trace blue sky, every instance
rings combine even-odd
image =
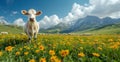
[[[6,22],[11,23],[19,25],[24,25],[27,20],[27,17],[21,14],[21,10],[28,10],[32,8],[36,10],[41,10],[43,12],[42,15],[37,17],[37,20],[38,22],[42,28],[49,28],[58,24],[62,22],[63,23],[69,24],[72,23],[81,18],[83,18],[87,16],[95,16],[101,18],[109,17],[112,18],[120,18],[120,0],[1,0],[0,3],[0,22],[4,21],[8,21]]]
[[[69,12],[71,11],[72,7],[73,4],[76,3],[83,5],[88,3],[90,1],[88,0],[1,0],[0,3],[0,16],[3,16],[7,22],[13,22],[15,19],[20,18],[24,18],[22,19],[27,20],[27,17],[21,14],[21,10],[24,10],[22,9],[29,10],[27,9],[33,8],[37,10],[41,10],[43,12],[41,16],[37,17],[37,19],[42,19],[45,15],[50,16],[54,14],[58,15],[60,18],[65,17],[68,13]]]

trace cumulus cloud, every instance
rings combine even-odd
[[[119,4],[120,6],[120,1],[118,0],[90,0],[90,3],[93,8],[92,12],[91,10],[91,15],[98,16],[99,17],[103,17],[101,18],[106,17],[110,17],[114,18],[112,17],[117,18],[119,15],[116,14],[120,12],[120,11],[119,7],[120,8]]]
[[[68,14],[68,15],[62,18],[60,18],[56,15],[49,16],[51,17],[46,16],[39,22],[41,27],[44,28],[48,28],[56,25],[60,23],[60,22],[64,23],[68,23],[75,22],[75,20],[82,18],[83,18],[89,15],[92,16],[96,16],[100,18],[110,17],[113,18],[120,18],[120,1],[118,0],[89,0],[89,3],[87,4],[82,5],[75,3],[73,5],[71,10]],[[54,19],[55,18],[57,19]]]
[[[59,17],[57,15],[53,15],[49,17],[47,16],[45,16],[39,23],[41,28],[45,28],[46,29],[54,26],[58,24],[60,21]]]
[[[0,19],[4,19],[4,17],[2,16],[0,16]]]
[[[5,25],[9,24],[2,15],[1,17],[0,15],[0,24],[5,24]]]
[[[90,7],[86,6],[83,6],[79,4],[75,3],[74,3],[72,7],[71,13],[70,11],[68,14],[68,15],[61,19],[66,22],[67,20],[67,22],[74,21],[80,18],[83,18],[90,14],[91,10],[92,12],[93,7],[89,6]]]
[[[72,7],[72,9],[68,14],[68,15],[62,18],[60,18],[56,15],[49,16],[51,17],[45,16],[42,20],[41,19],[39,23],[41,28],[45,28],[46,29],[54,26],[60,23],[61,22],[67,24],[71,24],[73,21],[78,19],[81,18],[85,17],[90,11],[87,10],[91,10],[91,7],[87,8],[89,7],[85,7],[80,5],[76,3],[74,3]]]
[[[15,25],[20,26],[24,26],[25,23],[22,18],[20,18],[16,19],[13,23]]]

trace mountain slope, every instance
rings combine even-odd
[[[68,29],[65,31],[62,32],[69,32],[80,31],[84,31],[85,30],[98,28],[104,26],[117,23],[120,22],[120,19],[113,19],[108,17],[101,19],[95,16],[88,16],[82,19],[80,19],[73,25]]]
[[[13,33],[22,33],[23,32],[23,28],[22,27],[18,27],[11,25],[1,25],[0,23],[0,32],[4,32]]]
[[[93,29],[89,29],[84,31],[73,32],[76,33],[87,33],[100,34],[120,34],[120,23],[116,23],[118,24],[112,24],[101,27]]]
[[[85,31],[94,29],[103,27],[108,25],[115,24],[120,22],[120,18],[118,19],[113,19],[109,17],[108,17],[101,19],[95,16],[85,16],[87,17],[83,18],[77,20],[73,22],[74,21],[67,23],[60,23],[57,25],[48,29],[41,29],[40,32],[47,33],[66,33],[77,32],[81,31],[79,32],[84,31]]]

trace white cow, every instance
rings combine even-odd
[[[38,38],[37,37],[37,35],[39,31],[39,25],[37,21],[36,20],[36,16],[40,15],[42,12],[40,11],[35,12],[37,11],[33,9],[29,9],[28,13],[26,10],[22,10],[21,12],[23,15],[27,15],[28,16],[28,20],[26,24],[25,25],[24,29],[26,34],[28,35],[30,41],[34,36],[34,39]]]

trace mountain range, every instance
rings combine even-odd
[[[81,31],[90,30],[94,29],[92,30],[96,29],[106,26],[113,25],[120,22],[120,18],[116,19],[113,19],[109,17],[103,18],[99,18],[95,16],[85,16],[87,17],[83,18],[77,20],[73,22],[72,20],[72,22],[64,23],[62,22],[55,26],[47,29],[43,29],[39,30],[42,32],[49,33],[68,33]]]
[[[95,16],[86,16],[86,17],[76,20],[70,22],[66,22],[65,24],[65,22],[61,22],[58,24],[52,27],[47,29],[42,28],[41,27],[39,32],[42,33],[98,33],[102,34],[100,33],[106,33],[104,34],[109,33],[120,33],[120,27],[119,29],[120,25],[120,18],[116,19],[113,19],[109,17],[103,18],[99,18]],[[19,33],[23,32],[23,31],[22,27],[17,26],[17,28],[15,25],[11,25],[6,22],[3,20],[1,20],[0,23],[0,32],[5,31],[12,33],[14,33],[15,30],[17,32],[15,33]]]

